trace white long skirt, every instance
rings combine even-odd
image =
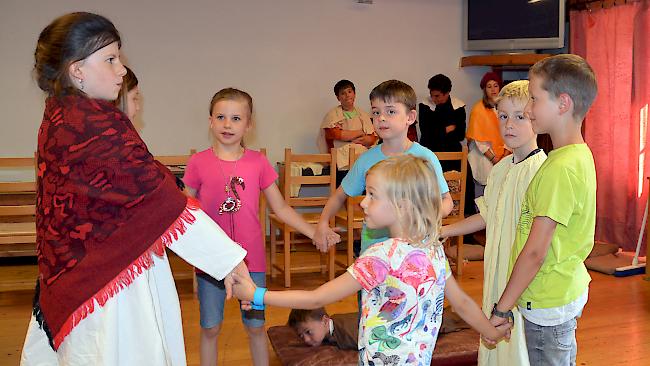
[[[129,285],[107,301],[103,308],[95,301],[94,311],[73,328],[56,351],[51,348],[46,335],[32,315],[21,357],[21,365],[27,366],[38,365],[175,365],[186,365],[186,359],[179,300],[167,257],[153,255],[154,263]],[[223,279],[246,255],[246,251],[236,244],[201,210],[191,210],[197,221],[187,227],[187,231],[168,247],[186,261],[217,279]]]

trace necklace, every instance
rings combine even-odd
[[[232,173],[227,180],[220,159],[217,154],[218,165],[225,183],[224,189],[226,196],[225,200],[219,205],[219,214],[221,215],[225,212],[233,214],[233,213],[238,212],[242,205],[241,200],[237,191],[237,186],[241,186],[243,191],[245,188],[245,183],[243,178],[235,175],[236,173],[237,165],[239,161],[245,153],[242,151],[241,155],[236,159]]]
[[[241,186],[243,191],[245,188],[244,178],[235,175],[239,160],[243,158],[245,151],[242,149],[240,156],[236,159],[232,173],[227,180],[222,165],[221,160],[215,151],[219,168],[225,183],[224,190],[226,194],[225,200],[220,204],[218,213],[221,215],[225,212],[230,214],[230,233],[229,237],[236,242],[234,222],[234,213],[238,212],[242,204],[237,189],[237,185]]]

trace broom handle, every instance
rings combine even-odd
[[[646,203],[640,232],[637,244],[635,255],[633,259],[632,264],[634,266],[638,265],[638,259],[640,251],[641,243],[645,227],[648,214],[648,207],[650,200],[650,196],[646,202]]]

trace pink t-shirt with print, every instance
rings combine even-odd
[[[196,191],[203,210],[225,231],[228,236],[243,247],[247,252],[245,262],[250,272],[265,272],[266,266],[264,243],[259,220],[259,201],[261,192],[274,183],[278,176],[266,157],[259,152],[246,149],[242,157],[237,161],[225,161],[218,158],[210,148],[193,155],[188,162],[183,180],[186,185]],[[241,207],[238,212],[219,214],[219,207],[227,197],[225,190],[226,181],[232,176],[237,176],[243,178],[243,185],[235,186],[241,202]]]

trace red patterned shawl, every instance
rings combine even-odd
[[[48,98],[38,137],[37,211],[36,215],[39,279],[35,298],[34,313],[48,335],[52,346],[56,350],[70,330],[94,310],[94,300],[102,305],[151,265],[151,253],[163,254],[164,246],[160,237],[167,232],[184,231],[183,217],[186,223],[193,221],[191,213],[184,211],[188,199],[177,189],[172,174],[155,161],[128,118],[111,103],[78,96],[67,96],[60,98]]]

